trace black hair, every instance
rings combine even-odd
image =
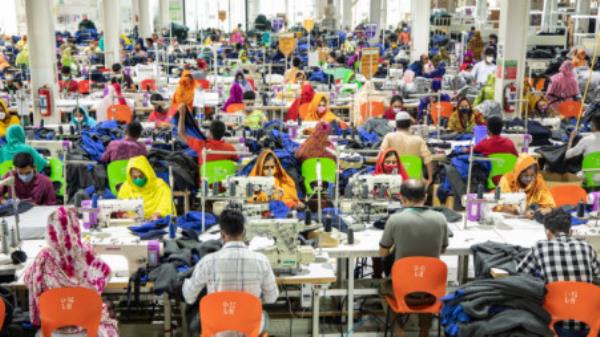
[[[24,152],[20,152],[15,155],[13,159],[13,163],[14,167],[19,168],[23,168],[31,166],[32,167],[34,166],[34,162],[33,157],[30,153]]]
[[[405,130],[410,128],[411,124],[411,120],[398,120],[400,121],[396,121],[396,128],[399,129]]]
[[[243,93],[243,100],[254,100],[256,99],[256,95],[254,91],[247,91]]]
[[[126,134],[130,137],[135,139],[139,138],[141,134],[143,129],[141,124],[138,120],[134,120],[127,125],[126,130]]]
[[[494,56],[495,54],[495,50],[493,48],[489,48],[489,47],[485,49],[484,54],[484,55],[489,56]]]
[[[117,72],[121,70],[122,68],[122,66],[118,63],[114,63],[112,66],[112,70],[113,72]]]
[[[395,95],[391,98],[390,105],[392,105],[397,101],[398,101],[402,104],[404,104],[403,98],[399,95]]]
[[[153,93],[150,98],[150,101],[163,101],[164,99],[162,95],[158,93]]]
[[[299,58],[295,57],[292,61],[292,65],[297,68],[299,68],[301,64],[301,60]]]
[[[225,124],[221,121],[217,120],[211,122],[210,127],[209,129],[213,139],[217,140],[221,140],[225,134],[226,128]]]
[[[487,125],[488,131],[493,135],[500,135],[502,131],[503,127],[503,122],[501,118],[496,116],[495,116],[488,118]]]
[[[545,215],[544,220],[544,225],[545,229],[550,230],[554,235],[560,232],[568,234],[571,228],[571,215],[565,211],[561,208],[556,208],[549,213]]]
[[[64,75],[69,75],[71,72],[71,68],[68,66],[63,66],[61,69],[61,74]]]
[[[239,211],[234,209],[224,209],[219,218],[220,230],[229,236],[237,237],[243,234],[244,232],[245,219],[243,214]]]
[[[406,181],[402,183],[400,191],[401,195],[408,200],[414,202],[420,202],[424,201],[427,195],[426,188],[425,184],[421,181],[417,180],[411,180]]]
[[[491,39],[495,39],[496,41],[498,40],[498,36],[495,34],[493,33],[489,35],[490,40]]]
[[[597,114],[593,114],[592,118],[592,122],[597,131],[600,131],[600,113],[595,113]]]

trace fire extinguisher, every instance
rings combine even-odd
[[[46,117],[51,116],[52,112],[51,103],[50,89],[49,89],[45,86],[38,89],[39,100],[39,104],[40,112],[41,116]]]
[[[515,112],[515,105],[510,102],[515,102],[517,98],[517,88],[515,84],[514,83],[510,83],[505,86],[503,90],[503,108],[504,112],[508,113],[512,113]]]

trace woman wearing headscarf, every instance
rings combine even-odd
[[[63,67],[73,68],[72,67],[72,66],[77,63],[72,55],[72,50],[71,46],[67,46],[63,51],[61,58],[61,62]]]
[[[235,104],[239,104],[243,103],[243,90],[240,84],[236,82],[234,82],[231,87],[230,89],[230,93],[229,97],[225,103],[222,108],[222,111],[227,111],[227,109],[230,105]]]
[[[247,81],[243,73],[244,72],[238,71],[235,76],[235,82],[237,83],[241,86],[242,90],[242,94],[249,91],[254,91],[254,89],[250,83],[251,82]]]
[[[467,45],[467,49],[472,51],[474,60],[479,61],[482,59],[482,53],[485,46],[481,36],[481,32],[480,31],[476,31],[471,39],[468,43]]]
[[[335,155],[327,149],[335,152],[335,146],[330,142],[329,137],[331,131],[331,127],[328,123],[320,122],[315,128],[313,132],[303,144],[298,149],[295,154],[296,158],[301,162],[311,158],[329,158],[335,160]]]
[[[285,203],[289,208],[302,208],[304,206],[298,197],[296,186],[294,181],[287,173],[281,164],[275,153],[268,149],[262,152],[257,159],[255,164],[250,173],[249,176],[259,176],[268,177],[273,176],[275,179],[275,185],[276,189],[275,194],[273,197],[275,200],[279,200]],[[268,202],[268,196],[263,195],[259,195],[255,200],[259,202]]]
[[[576,50],[573,56],[572,61],[574,68],[584,67],[588,67],[587,54],[585,50],[586,49],[580,49]]]
[[[147,219],[158,219],[171,214],[172,208],[172,194],[168,185],[161,179],[156,176],[156,174],[145,156],[138,156],[130,159],[127,166],[127,179],[119,189],[117,199],[143,199],[144,203],[144,217]]]
[[[410,179],[409,178],[402,164],[399,156],[397,152],[392,148],[388,148],[380,152],[378,156],[377,161],[373,175],[388,174],[394,174],[401,175],[402,181]]]
[[[14,115],[10,114],[6,102],[2,99],[0,99],[0,137],[6,137],[7,128],[13,125],[19,125],[20,121],[18,117]]]
[[[546,96],[551,107],[556,110],[561,102],[572,99],[579,95],[579,86],[573,70],[574,68],[572,62],[567,60],[563,62],[558,73],[552,76],[550,84],[546,92]]]
[[[12,160],[15,155],[22,152],[26,152],[32,155],[37,172],[42,172],[47,165],[47,162],[42,155],[32,147],[26,144],[25,132],[22,126],[18,125],[13,125],[8,128],[6,135],[6,144],[0,148],[0,163],[10,160]]]
[[[467,98],[463,98],[459,100],[459,101],[455,109],[452,113],[448,121],[448,130],[459,133],[472,132],[474,125],[483,125],[485,122],[483,117],[481,113],[477,111],[474,111],[469,100]]]
[[[46,232],[47,247],[42,248],[32,263],[26,270],[24,276],[24,281],[29,291],[29,306],[31,322],[34,326],[40,326],[39,299],[44,292],[51,289],[81,287],[91,289],[101,294],[107,285],[110,278],[111,270],[106,263],[96,256],[91,246],[84,242],[81,237],[81,231],[76,209],[61,207],[49,217]],[[98,332],[98,337],[118,337],[118,322],[110,317],[108,307],[103,305],[102,315]],[[60,329],[61,334],[78,336],[85,333],[82,329],[70,327]]]
[[[71,121],[71,124],[79,128],[91,128],[96,126],[96,120],[89,116],[88,110],[83,107],[79,106],[73,110]]]
[[[188,109],[188,111],[192,111],[196,85],[195,81],[192,75],[188,70],[184,70],[181,75],[178,86],[173,96],[172,100],[172,104],[174,107],[178,107],[182,104],[185,104]]]
[[[296,121],[300,115],[300,107],[305,104],[309,104],[312,100],[315,94],[315,91],[310,83],[305,83],[302,87],[300,97],[295,99],[288,111],[286,118],[286,120],[291,120]]]
[[[556,206],[554,199],[541,174],[539,166],[536,160],[529,154],[523,153],[519,155],[513,171],[504,175],[499,182],[499,186],[502,193],[514,193],[524,191],[526,195],[526,204],[528,209],[525,215],[530,218],[533,218],[534,210],[539,210],[543,213],[546,213]],[[499,210],[504,212],[513,213],[518,213],[518,208],[514,205],[502,206]]]
[[[330,123],[336,121],[342,128],[346,128],[348,126],[343,121],[334,114],[333,114],[329,108],[329,104],[327,96],[322,93],[316,93],[306,109],[302,109],[300,112],[300,116],[303,121],[321,121]]]

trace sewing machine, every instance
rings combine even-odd
[[[516,205],[518,210],[518,214],[525,214],[527,203],[527,195],[523,192],[518,192],[514,193],[486,193],[482,195],[482,198],[478,198],[476,194],[464,195],[461,200],[463,205],[466,205],[466,218],[472,221],[477,221],[491,225],[500,223],[504,220],[494,215],[495,214],[489,210],[497,206],[501,206]]]
[[[98,221],[99,227],[122,226],[127,226],[142,223],[144,218],[144,204],[142,199],[114,199],[110,200],[98,200]],[[133,218],[129,217],[125,218],[111,218],[116,213],[121,213],[123,212],[128,214],[132,212],[135,216]]]
[[[134,273],[140,268],[145,268],[149,261],[149,250],[151,244],[154,248],[158,244],[157,248],[159,257],[162,252],[162,245],[156,241],[143,241],[135,237],[119,237],[110,235],[106,237],[102,237],[101,235],[94,235],[91,240],[91,245],[97,255],[114,255],[123,257],[127,260],[128,270],[126,274],[124,270],[113,270],[114,276],[128,277]]]
[[[27,143],[38,151],[42,152],[46,151],[50,153],[50,157],[59,158],[64,158],[64,156],[72,147],[72,142],[67,140],[28,140]]]
[[[275,177],[269,177],[256,176],[248,177],[232,177],[234,176],[228,178],[227,183],[227,195],[230,197],[235,197],[241,199],[248,199],[259,194],[264,193],[270,198],[275,194]]]
[[[400,187],[402,183],[402,177],[396,174],[386,175],[360,175],[352,177],[350,181],[352,188],[352,195],[361,197],[359,199],[390,199],[392,196],[400,193]]]
[[[268,259],[273,269],[276,273],[289,273],[294,274],[299,271],[301,264],[308,264],[314,261],[315,257],[314,249],[310,246],[301,246],[298,240],[298,236],[304,225],[297,219],[257,219],[255,220],[250,220],[246,226],[246,239],[250,241],[256,237],[265,237],[274,240],[273,244],[263,248],[259,249]]]
[[[238,126],[243,124],[245,118],[245,114],[240,112],[236,112],[234,113],[217,113],[215,117],[217,121],[218,120],[222,121],[224,124]]]

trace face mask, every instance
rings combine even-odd
[[[31,172],[27,174],[18,174],[19,179],[23,182],[26,183],[28,183],[32,181],[34,177],[34,172]]]
[[[325,112],[326,111],[326,107],[324,106],[319,106],[317,110],[319,114],[320,113],[321,114]]]
[[[83,117],[76,117],[76,121],[79,123],[82,123],[84,119]]]
[[[487,57],[486,58],[486,62],[490,64],[493,62],[493,57],[489,56]]]
[[[385,173],[388,174],[393,174],[397,173],[397,165],[395,164],[384,164],[383,168]]]
[[[402,111],[402,109],[400,108],[393,108],[393,111],[394,113],[398,113]]]
[[[6,116],[7,115],[3,112],[0,112],[0,120],[4,120]]]
[[[528,186],[530,184],[535,180],[535,177],[530,177],[526,176],[528,177],[522,177],[519,179],[521,184],[524,186]]]
[[[469,114],[471,111],[471,109],[467,108],[463,108],[459,109],[460,113],[463,114]]]
[[[138,177],[133,179],[133,182],[136,186],[141,187],[145,186],[147,182],[147,179],[145,178],[140,178]]]

